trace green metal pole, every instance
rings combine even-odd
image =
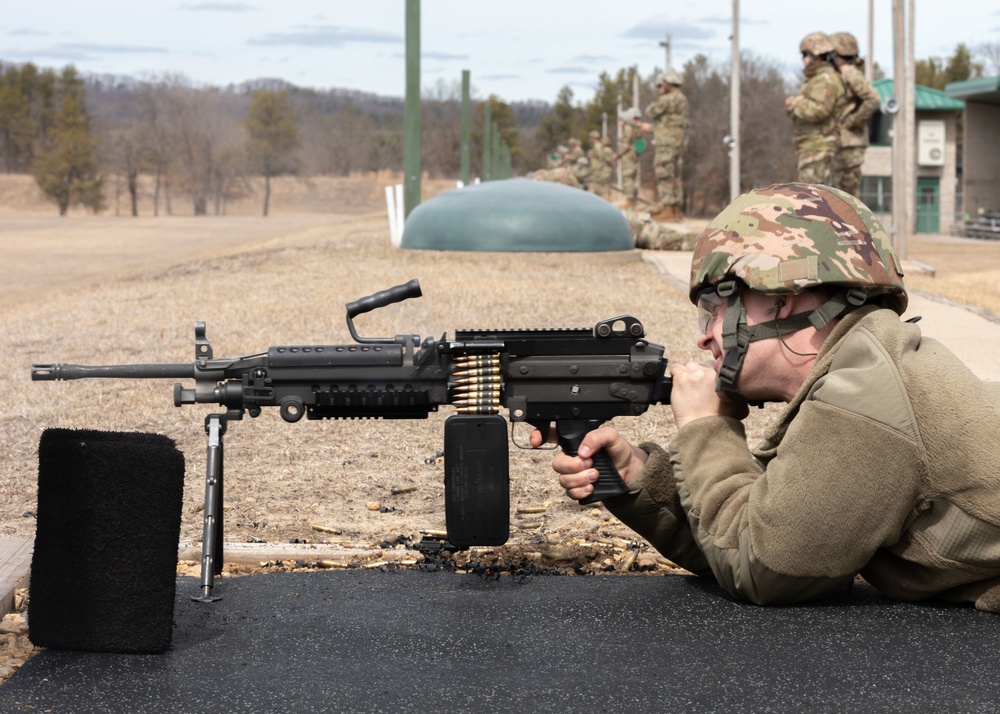
[[[460,178],[464,186],[470,184],[470,109],[471,105],[470,92],[470,70],[462,70],[462,92],[460,154]]]
[[[488,181],[492,179],[492,133],[491,106],[488,100],[483,106],[483,181]]]
[[[406,82],[405,105],[404,196],[404,212],[406,217],[420,204],[421,194],[421,127],[420,104],[420,0],[406,0]]]

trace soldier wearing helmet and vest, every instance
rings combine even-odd
[[[805,183],[831,184],[833,161],[837,148],[839,119],[844,112],[847,100],[844,84],[833,65],[835,50],[830,38],[825,34],[817,32],[807,35],[800,44],[806,80],[795,97],[786,97],[785,108],[792,122],[798,169],[797,181]]]
[[[980,610],[1000,612],[1000,504],[994,445],[1000,424],[1000,384],[981,381],[939,342],[922,336],[919,326],[899,319],[908,302],[900,268],[886,232],[866,206],[848,193],[820,185],[787,184],[751,191],[737,199],[700,234],[693,253],[689,298],[699,307],[699,347],[712,355],[712,363],[672,364],[671,406],[678,431],[665,448],[653,443],[629,444],[609,425],[587,434],[575,456],[559,455],[552,462],[569,497],[578,500],[591,494],[597,476],[592,455],[603,449],[626,483],[629,492],[603,501],[608,509],[674,562],[699,575],[714,577],[730,595],[760,604],[786,604],[816,599],[848,588],[858,573],[887,596],[905,600],[937,599],[973,603]],[[760,444],[751,450],[743,426],[749,403],[786,402]],[[535,431],[531,443],[539,447],[543,435]]]
[[[858,55],[857,40],[851,33],[839,32],[830,36],[836,55],[834,63],[847,89],[847,99],[846,106],[839,120],[838,147],[833,163],[833,185],[855,196],[860,196],[861,169],[868,144],[868,122],[880,105],[879,93],[866,78],[863,70],[864,62]]]
[[[658,204],[652,211],[652,218],[659,221],[670,220],[680,220],[683,216],[683,188],[682,183],[683,155],[686,144],[685,133],[688,120],[688,101],[680,88],[684,80],[676,71],[670,70],[658,75],[656,81],[658,96],[646,109],[646,114],[653,121],[642,124],[645,131],[653,130],[654,160]]]

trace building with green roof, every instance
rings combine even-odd
[[[914,95],[915,123],[915,154],[913,158],[915,170],[916,233],[952,232],[958,209],[956,197],[958,157],[957,148],[957,120],[964,107],[964,102],[932,88],[916,85]],[[892,175],[892,124],[901,115],[890,110],[895,93],[894,80],[888,77],[872,82],[881,98],[881,109],[872,119],[870,129],[871,142],[862,168],[863,178],[861,197],[876,213],[891,213]]]
[[[1000,77],[989,77],[950,83],[945,88],[946,95],[956,101],[964,101],[960,180],[962,223],[963,232],[972,235],[1000,238]]]

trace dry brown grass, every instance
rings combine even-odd
[[[936,236],[918,236],[910,239],[908,257],[933,269],[933,274],[918,270],[911,270],[905,278],[906,284],[911,288],[947,298],[960,303],[985,309],[995,315],[1000,315],[1000,241]]]
[[[204,319],[216,356],[250,354],[279,343],[332,344],[351,342],[344,321],[344,303],[415,277],[421,280],[425,296],[360,317],[356,326],[366,337],[411,333],[428,336],[470,327],[586,326],[614,314],[633,313],[645,321],[650,334],[665,336],[675,359],[690,355],[693,330],[684,296],[634,253],[590,254],[446,253],[396,250],[389,243],[386,219],[378,214],[323,217],[322,224],[239,243],[240,219],[210,219],[218,236],[218,255],[192,259],[187,251],[205,247],[186,238],[187,224],[163,220],[146,228],[157,245],[174,245],[174,259],[156,253],[149,268],[114,269],[115,251],[100,248],[116,240],[105,219],[80,217],[61,231],[42,218],[49,247],[80,241],[100,252],[113,278],[48,288],[36,266],[45,258],[24,250],[14,274],[40,276],[34,288],[22,286],[16,300],[0,306],[4,330],[0,339],[9,369],[0,376],[0,389],[10,396],[0,419],[0,433],[10,448],[0,471],[0,536],[31,537],[34,520],[23,515],[34,510],[37,442],[44,427],[150,431],[168,434],[184,452],[188,463],[182,537],[200,539],[205,444],[202,423],[209,407],[172,407],[171,383],[122,381],[30,382],[29,365],[41,362],[113,363],[190,361],[193,357],[193,322]],[[272,411],[231,425],[227,439],[227,540],[318,539],[314,524],[340,528],[361,543],[443,527],[442,412],[426,421],[311,422],[287,425]],[[512,449],[512,507],[549,505],[542,528],[529,531],[533,535],[612,527],[598,509],[582,509],[564,498],[548,465],[549,455]],[[647,419],[631,420],[634,438],[649,438],[669,430],[669,409],[659,409]],[[84,272],[92,267],[87,249],[65,259]],[[369,501],[379,501],[397,510],[385,514],[367,510]],[[392,496],[392,487],[417,484],[416,492]],[[27,241],[31,233],[23,229],[7,239]],[[104,222],[100,231],[86,229],[90,222]]]
[[[326,182],[323,201],[355,206],[352,212],[328,214],[287,211],[276,201],[272,218],[230,217],[140,219],[78,216],[62,220],[31,207],[9,208],[0,228],[5,254],[5,294],[1,304],[4,406],[0,431],[8,452],[0,469],[0,536],[32,537],[36,487],[38,438],[45,427],[151,431],[170,435],[184,452],[188,463],[182,531],[184,539],[200,539],[205,445],[202,424],[208,406],[173,408],[170,382],[96,381],[33,384],[28,377],[30,364],[62,361],[83,363],[182,362],[193,359],[193,322],[205,320],[216,356],[251,354],[278,343],[329,344],[351,342],[344,321],[344,303],[415,277],[420,279],[425,296],[359,317],[358,330],[367,337],[411,333],[436,337],[463,327],[591,326],[596,320],[627,312],[638,316],[674,361],[694,357],[692,311],[682,291],[656,273],[637,253],[443,253],[392,249],[375,177],[353,186],[350,180]],[[314,524],[339,528],[361,543],[443,527],[442,412],[425,421],[317,422],[285,423],[273,412],[232,424],[227,439],[227,541],[319,539]],[[1000,313],[995,277],[1000,267],[1000,242],[920,239],[911,241],[909,258],[935,267],[937,276],[908,275],[912,286]],[[599,510],[582,509],[564,497],[548,467],[549,455],[511,448],[512,508],[547,505],[541,529],[515,530],[515,540],[531,535],[557,539],[580,533],[629,534]],[[641,419],[618,420],[630,438],[666,440],[673,429],[668,407],[658,407]],[[758,435],[775,411],[772,407],[750,416],[750,434]],[[391,514],[368,511],[370,500],[396,508]],[[393,486],[418,485],[415,492],[393,496]]]

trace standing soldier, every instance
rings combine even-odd
[[[582,148],[580,140],[574,137],[570,137],[567,142],[568,147],[568,151],[566,159],[566,164],[571,166],[575,165],[578,159],[585,154]]]
[[[645,110],[652,121],[643,125],[645,132],[652,128],[655,151],[654,161],[658,203],[651,216],[655,220],[680,220],[683,216],[683,197],[682,174],[686,127],[688,119],[688,101],[680,89],[683,80],[677,72],[671,70],[658,75],[656,87],[659,95]]]
[[[836,55],[835,64],[847,89],[847,106],[840,120],[839,145],[833,164],[833,186],[859,198],[861,179],[861,168],[869,141],[868,130],[868,121],[879,107],[880,99],[878,92],[864,76],[864,61],[859,57],[857,40],[851,33],[839,32],[830,36]]]
[[[833,160],[837,149],[838,124],[846,105],[846,91],[842,80],[832,64],[835,55],[833,43],[826,34],[817,32],[806,36],[800,44],[806,80],[795,97],[786,97],[785,108],[792,121],[794,139],[798,160],[798,182],[828,185],[832,179]]]
[[[600,132],[594,130],[589,133],[591,144],[589,155],[591,169],[590,190],[597,195],[605,199],[609,198],[611,181],[614,164],[614,152],[608,139],[602,138]]]
[[[624,208],[635,208],[638,198],[638,186],[637,173],[639,157],[636,151],[635,144],[641,137],[641,127],[637,122],[640,117],[639,109],[633,107],[622,112],[618,118],[619,129],[616,159],[620,161],[622,177],[622,191],[624,199],[621,205]]]

